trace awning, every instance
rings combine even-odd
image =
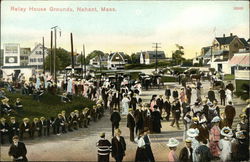
[[[243,55],[240,56],[234,55],[230,61],[229,60],[229,64],[236,65],[246,66],[250,66],[250,60],[248,59],[250,59],[249,55],[241,56]]]

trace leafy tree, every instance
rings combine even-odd
[[[89,64],[90,60],[91,59],[97,56],[102,57],[106,55],[106,53],[105,55],[102,51],[96,50],[92,51],[91,53],[86,56],[86,61],[85,59],[87,66]],[[77,61],[80,62],[81,62],[81,56],[79,56]],[[84,61],[84,58],[83,59]]]
[[[132,64],[135,64],[140,63],[140,55],[136,54],[137,53],[133,53],[131,56],[131,60]]]
[[[172,53],[172,58],[175,64],[176,65],[180,65],[182,62],[183,60],[184,62],[185,58],[183,58],[184,53],[183,48],[184,50],[184,47],[177,44],[176,43],[177,50]]]
[[[70,53],[66,50],[62,48],[58,48],[57,50],[56,48],[56,59],[55,64],[56,70],[63,70],[68,66],[71,64],[71,58]],[[45,66],[46,70],[49,70],[50,68],[50,58],[52,62],[52,69],[54,65],[54,54],[53,52],[55,51],[52,51],[52,58],[50,52],[52,50],[49,50],[49,54],[45,59]]]
[[[132,63],[131,55],[130,57],[128,54],[124,54],[125,58],[123,59],[127,60],[127,63],[130,64]]]

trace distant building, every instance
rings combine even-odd
[[[31,52],[31,49],[29,48],[20,48],[20,66],[27,66],[29,61],[28,60],[29,56]]]
[[[101,56],[102,57],[97,56],[91,59],[90,60],[89,64],[95,67],[100,67],[100,63],[102,67],[107,67],[108,57],[108,53],[107,55]]]
[[[3,58],[3,66],[20,66],[20,44],[14,43],[7,43],[3,45],[4,49]]]
[[[209,65],[210,67],[215,69],[216,71],[223,72],[226,74],[231,74],[231,68],[228,62],[233,57],[235,53],[239,52],[240,49],[249,49],[249,45],[245,39],[244,38],[240,38],[236,35],[234,35],[231,33],[229,34],[231,35],[226,37],[224,33],[223,36],[224,37],[215,37],[215,38],[212,43],[212,46],[204,47],[201,50],[201,55],[203,60],[203,64],[205,65]]]
[[[124,69],[125,67],[125,63],[126,65],[127,61],[125,58],[125,54],[122,52],[114,52],[116,53],[111,53],[108,58],[107,64],[107,68],[110,69]]]
[[[42,69],[43,67],[43,45],[39,43],[40,44],[37,44],[31,52],[28,59],[28,65],[31,66],[36,66],[38,70],[39,69]],[[44,51],[45,55],[44,58],[46,58],[48,56],[49,52],[49,50],[45,47]]]
[[[144,51],[146,52],[141,52],[140,55],[140,64],[150,64],[155,62],[156,60],[156,51]],[[160,61],[165,61],[166,59],[166,57],[164,51],[157,51],[157,60]]]

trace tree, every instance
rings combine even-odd
[[[88,65],[90,61],[90,59],[91,59],[97,56],[102,57],[106,56],[105,55],[103,52],[98,50],[95,50],[93,51],[89,54],[86,56],[86,60],[84,61],[86,61],[86,65]],[[81,57],[80,55],[78,58],[78,62],[81,62]],[[84,59],[85,58],[82,59],[83,61]]]
[[[55,68],[56,66],[56,71],[59,70],[63,70],[68,66],[71,64],[71,57],[69,52],[62,48],[58,48],[57,50],[56,48],[56,61]],[[52,58],[51,57],[50,53],[51,53],[49,49],[49,54],[45,59],[45,66],[46,70],[49,70],[50,68],[50,59],[52,59],[52,65],[52,69],[54,65],[54,55],[53,51],[54,52],[52,49]]]
[[[129,54],[124,54],[124,59],[127,60],[127,63],[130,64],[132,63],[131,56],[127,55]]]
[[[180,65],[182,62],[183,61],[186,59],[182,57],[184,54],[184,50],[183,52],[184,47],[177,44],[176,43],[176,47],[179,48],[174,52],[172,54],[172,60],[174,61],[175,65]]]
[[[132,64],[136,64],[140,63],[140,55],[136,54],[137,53],[132,53],[131,56],[131,60]]]

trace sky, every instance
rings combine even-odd
[[[231,33],[235,34],[246,39],[249,38],[249,1],[145,1],[62,1],[1,1],[1,48],[3,43],[19,43],[21,47],[30,47],[32,50],[36,44],[42,42],[42,37],[44,37],[46,47],[50,47],[50,35],[51,27],[58,26],[61,31],[61,37],[57,32],[57,47],[61,47],[71,51],[70,40],[70,33],[73,33],[74,51],[81,52],[84,43],[87,54],[94,50],[100,50],[106,53],[115,52],[123,52],[130,54],[142,51],[153,50],[153,43],[160,43],[160,50],[164,50],[167,57],[171,57],[172,51],[176,50],[175,43],[184,46],[184,57],[188,58],[192,58],[199,54],[202,47],[211,45],[215,36],[220,37],[224,34],[227,36]],[[96,8],[97,13],[92,11],[84,12],[79,12],[78,8]],[[55,11],[55,8],[59,9],[66,8],[70,8],[74,12],[62,11]],[[35,11],[31,8],[45,8],[46,11]],[[112,8],[112,11],[101,11],[103,7],[108,8]],[[25,7],[25,11],[19,9]]]

